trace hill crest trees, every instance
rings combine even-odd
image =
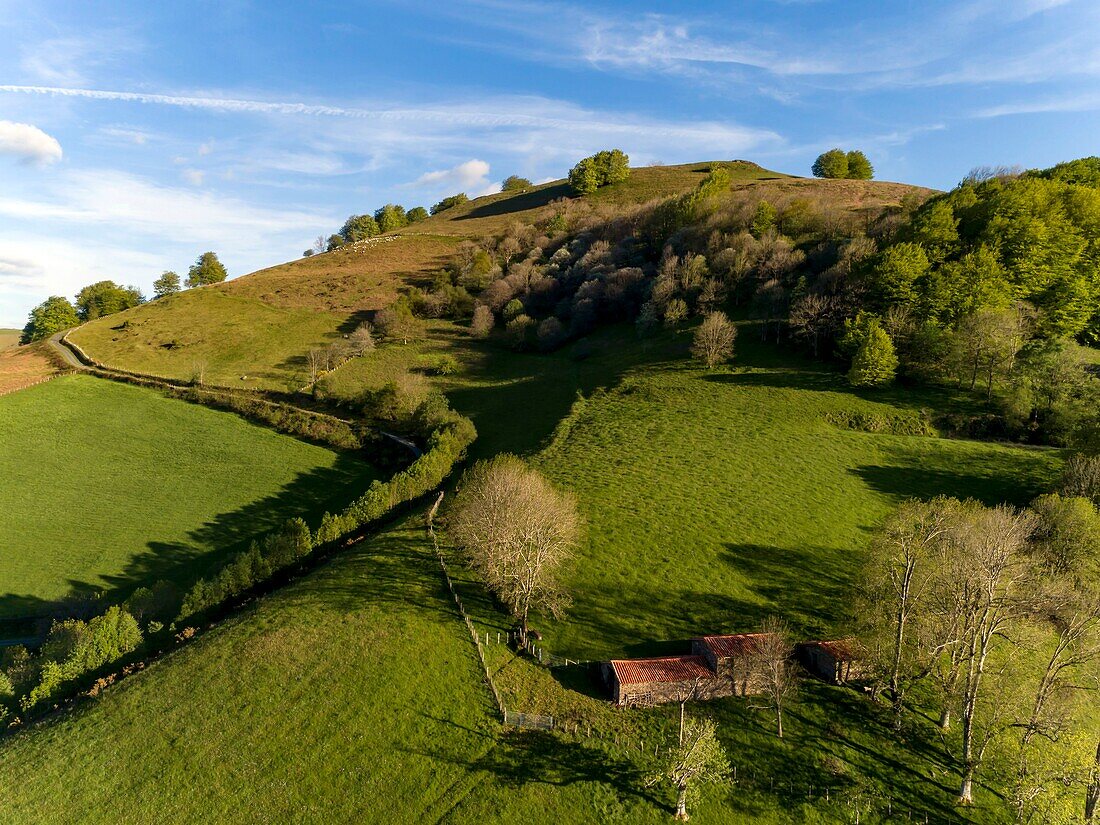
[[[194,265],[189,268],[186,286],[190,288],[223,282],[227,277],[227,271],[214,252],[210,251],[201,254]]]
[[[579,195],[591,194],[599,188],[626,180],[630,175],[629,156],[619,149],[601,151],[578,162],[570,171],[568,178],[570,185]]]

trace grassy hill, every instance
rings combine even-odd
[[[1,351],[18,344],[21,334],[20,330],[10,329],[0,329],[0,351]]]
[[[245,422],[236,416],[167,398],[153,391],[75,374],[0,399],[0,512],[4,512],[0,538],[0,616],[39,615],[53,601],[75,592],[102,590],[125,597],[134,587],[164,578],[188,585],[211,564],[290,516],[336,509],[366,488],[376,475],[368,464]]]
[[[649,751],[673,735],[675,710],[612,711],[582,671],[550,671],[490,644],[490,661],[512,709],[552,713],[597,735],[501,733],[465,629],[454,611],[420,521],[414,518],[358,545],[194,643],[74,711],[0,743],[10,781],[0,789],[0,802],[15,821],[113,817],[125,821],[242,821],[326,818],[332,821],[666,821],[672,798],[667,789],[645,787]],[[578,495],[591,527],[568,576],[577,602],[564,621],[539,623],[551,652],[591,656],[651,650],[700,630],[747,630],[764,611],[784,611],[806,633],[844,629],[844,599],[873,525],[905,495],[945,493],[1025,501],[1058,471],[1057,452],[845,430],[824,420],[830,411],[856,410],[911,418],[916,406],[966,403],[938,396],[860,395],[846,389],[830,369],[756,345],[745,332],[737,369],[710,374],[684,365],[685,334],[670,332],[640,343],[631,329],[607,328],[592,336],[590,356],[513,354],[472,342],[454,346],[464,368],[444,381],[457,407],[478,419],[478,454],[517,450]],[[952,768],[930,722],[897,741],[878,711],[853,691],[810,684],[793,708],[786,740],[775,739],[767,714],[736,698],[701,704],[692,711],[714,717],[743,781],[706,791],[692,818],[701,822],[850,821],[859,785],[935,822],[1006,820],[1001,801],[983,788],[974,811],[965,815],[949,806]],[[494,635],[510,623],[456,567],[479,630]],[[164,788],[185,786],[194,792],[165,795]],[[578,389],[591,397],[573,406]]]
[[[93,321],[74,332],[72,338],[99,361],[121,368],[188,380],[198,363],[206,363],[208,382],[282,389],[304,383],[304,355],[311,348],[335,342],[373,312],[391,302],[408,285],[425,285],[453,254],[462,241],[500,232],[514,222],[533,223],[552,215],[554,201],[571,196],[565,181],[556,181],[513,193],[501,193],[478,198],[394,233],[286,263]],[[807,197],[829,204],[830,209],[860,216],[900,203],[907,195],[927,196],[931,190],[888,182],[792,178],[745,162],[731,163],[733,197],[761,192],[772,198]],[[699,185],[716,161],[678,166],[638,168],[627,181],[598,190],[586,199],[594,205],[624,206],[682,193]]]

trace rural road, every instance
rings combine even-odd
[[[84,370],[88,367],[80,361],[71,349],[62,342],[65,332],[59,332],[50,337],[48,341],[51,346],[63,359],[68,365],[76,369]]]

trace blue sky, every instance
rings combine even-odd
[[[351,213],[370,211],[388,201],[425,206],[454,191],[484,194],[513,172],[538,180],[562,176],[578,157],[615,145],[629,152],[635,165],[743,157],[786,172],[805,174],[817,153],[835,145],[864,148],[882,178],[948,189],[976,164],[1017,164],[1033,168],[1100,151],[1100,4],[1093,0],[858,1],[854,0],[658,3],[479,0],[314,3],[232,0],[175,3],[0,1],[0,168],[0,326],[23,326],[28,309],[51,294],[72,295],[83,285],[106,277],[145,289],[165,268],[183,272],[199,252],[214,249],[234,276],[299,255],[319,233],[330,234]]]

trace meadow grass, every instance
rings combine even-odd
[[[494,642],[511,624],[462,566],[450,565],[479,631],[490,633],[489,661],[511,709],[554,714],[567,726],[551,734],[501,732],[466,631],[447,593],[420,518],[411,517],[345,551],[320,568],[93,701],[0,744],[9,782],[0,787],[0,802],[15,822],[107,817],[123,821],[450,821],[662,822],[669,816],[672,792],[647,785],[653,752],[672,742],[677,710],[614,711],[583,666],[548,671]],[[943,493],[1024,502],[1057,472],[1057,452],[841,430],[824,419],[837,408],[914,414],[917,406],[967,403],[933,394],[853,394],[830,369],[754,343],[748,327],[734,368],[709,372],[683,362],[687,335],[670,331],[643,342],[622,326],[592,335],[587,356],[514,354],[457,334],[352,365],[343,387],[349,395],[422,358],[432,346],[459,355],[461,373],[439,380],[481,433],[473,458],[507,449],[523,454],[579,498],[589,529],[566,578],[577,602],[562,621],[537,620],[551,652],[587,658],[667,649],[695,632],[749,629],[764,612],[782,612],[804,633],[843,630],[846,599],[871,528],[901,496]],[[972,812],[951,807],[952,767],[930,722],[895,738],[883,713],[853,691],[808,682],[788,714],[786,739],[776,739],[768,713],[736,698],[694,705],[689,712],[715,718],[739,782],[705,790],[692,815],[702,823],[851,822],[855,808],[874,794],[933,822],[1005,820],[1004,805],[984,787]]]
[[[298,441],[249,423],[233,415],[171,399],[149,390],[76,374],[0,398],[0,510],[4,515],[0,528],[0,615],[38,615],[48,603],[76,591],[102,590],[125,596],[135,587],[161,577],[187,584],[216,562],[289,517],[334,511],[363,490],[377,475],[367,462]]]
[[[254,298],[230,295],[216,287],[203,287],[152,302],[87,323],[70,333],[70,338],[93,357],[111,367],[189,381],[200,367],[204,370],[204,381],[209,384],[283,390],[296,389],[308,382],[307,350],[342,340],[344,316],[312,310],[277,307]]]
[[[6,349],[13,346],[17,345],[21,336],[21,331],[13,329],[0,329],[0,350]]]

